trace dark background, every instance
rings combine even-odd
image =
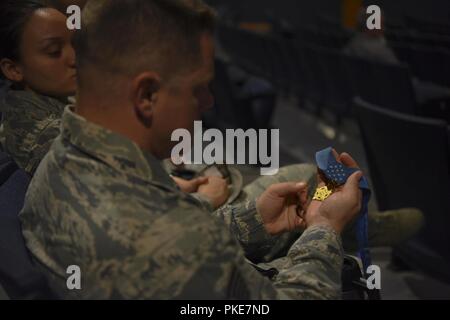
[[[323,15],[338,20],[340,19],[341,11],[341,0],[234,0],[210,0],[209,3],[217,7],[225,6],[230,8],[239,13],[242,18],[248,20],[264,20],[269,16],[286,19],[294,25],[301,26],[317,22],[317,17]],[[436,22],[448,22],[450,19],[450,1],[444,0],[373,0],[364,2],[366,5],[377,4],[383,9],[390,19],[401,21],[406,15],[423,19],[429,19]]]

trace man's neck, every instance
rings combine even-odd
[[[136,143],[142,150],[149,150],[149,148],[142,137],[146,136],[142,132],[142,128],[141,124],[137,123],[131,112],[131,106],[127,106],[124,102],[121,106],[121,102],[108,102],[104,100],[91,97],[86,97],[82,95],[78,95],[77,99],[77,103],[75,111],[78,115],[90,122],[126,137]]]

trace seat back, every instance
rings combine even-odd
[[[8,295],[12,299],[24,299],[47,298],[51,297],[44,278],[34,265],[25,244],[18,215],[23,206],[25,194],[27,190],[30,179],[24,171],[17,168],[12,160],[3,153],[0,153],[0,159],[3,159],[3,163],[0,167],[0,175],[3,180],[0,184],[0,283]]]
[[[415,207],[420,209],[424,212],[427,224],[420,235],[421,240],[444,256],[450,257],[450,234],[448,230],[450,223],[450,155],[448,139],[448,127],[444,121],[422,118],[394,112],[365,102],[360,99],[355,99],[355,104],[367,158],[380,210],[385,210],[409,207]]]
[[[375,83],[378,88],[378,99],[372,103],[374,103],[389,109],[390,110],[415,115],[419,114],[415,91],[414,90],[412,82],[412,76],[409,68],[405,65],[397,65],[381,63],[373,63],[374,77]]]

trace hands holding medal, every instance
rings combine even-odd
[[[285,183],[275,184],[269,187],[260,197],[257,201],[257,210],[261,217],[267,232],[271,234],[279,234],[299,228],[305,228],[320,225],[325,225],[331,227],[339,234],[343,231],[344,227],[357,216],[361,208],[362,194],[359,187],[359,181],[363,174],[359,171],[352,174],[348,179],[345,184],[340,185],[335,181],[329,180],[319,169],[318,180],[318,189],[312,201],[308,204],[307,193],[307,185],[304,183]],[[334,149],[333,154],[337,162],[349,168],[357,169],[358,166],[354,159],[347,153],[338,154]]]

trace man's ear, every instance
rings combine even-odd
[[[7,58],[4,58],[0,60],[0,68],[4,76],[9,80],[13,82],[19,83],[23,81],[23,74],[21,69],[18,65],[18,64],[13,61],[12,60]]]
[[[159,75],[153,72],[147,72],[139,74],[133,81],[131,92],[131,97],[134,107],[136,114],[140,120],[146,127],[150,127],[152,122],[153,114],[156,103],[158,98],[158,94],[160,87],[160,79]]]

